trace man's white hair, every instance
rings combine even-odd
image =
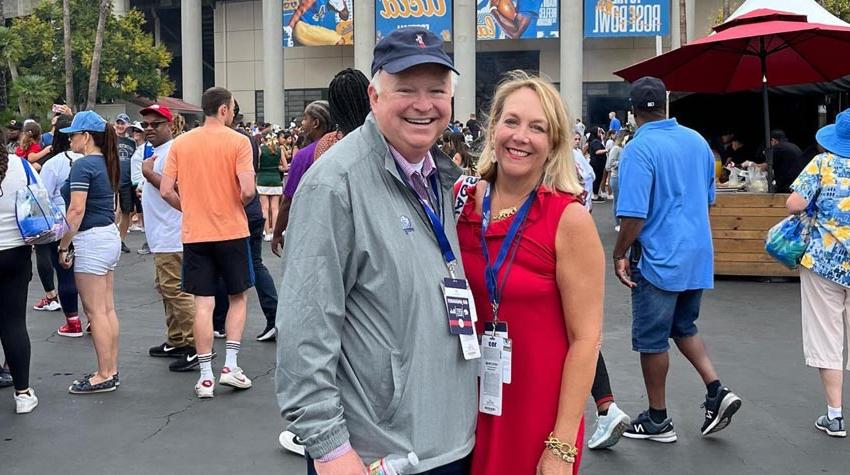
[[[380,78],[384,73],[384,69],[379,69],[373,76],[370,83],[375,91],[380,96],[382,88]],[[451,76],[450,87],[450,91],[452,98],[454,95],[459,77],[458,73],[450,70]]]

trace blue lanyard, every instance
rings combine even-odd
[[[416,197],[430,221],[431,227],[440,248],[445,263],[452,279],[456,278],[456,274],[457,260],[445,231],[443,223],[444,211],[442,205],[440,181],[438,177],[439,173],[436,169],[429,178],[433,192],[434,190],[435,205],[439,210],[439,217],[432,208],[416,191],[397,162],[396,164],[398,171],[404,182]]]
[[[502,290],[504,286],[514,258],[516,254],[516,248],[512,254],[500,286],[498,283],[498,275],[515,241],[519,242],[521,235],[520,230],[528,215],[537,193],[536,189],[530,193],[528,197],[518,211],[502,243],[495,262],[491,264],[489,252],[485,236],[490,223],[491,213],[491,186],[489,183],[483,198],[482,209],[481,246],[485,262],[485,279],[489,298],[493,311],[493,319],[497,320],[498,309],[501,297]]]

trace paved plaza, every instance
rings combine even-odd
[[[275,345],[253,340],[265,323],[252,291],[248,323],[239,362],[254,382],[254,388],[240,393],[219,386],[213,400],[197,400],[191,390],[198,373],[172,373],[166,368],[171,359],[149,358],[146,349],[164,341],[164,311],[153,285],[153,257],[123,254],[115,281],[117,311],[121,325],[121,387],[115,394],[75,396],[66,393],[71,381],[96,366],[90,337],[70,339],[54,333],[63,320],[60,312],[29,312],[28,324],[32,345],[31,383],[41,401],[32,415],[15,416],[11,388],[0,390],[0,473],[5,475],[78,474],[304,474],[304,459],[283,452],[276,439],[283,426],[274,394]],[[826,409],[817,372],[802,365],[798,282],[769,283],[750,280],[717,280],[715,291],[705,293],[699,325],[723,381],[743,398],[743,406],[729,428],[707,439],[699,436],[705,387],[687,363],[676,351],[671,356],[671,372],[668,382],[668,407],[680,439],[675,445],[623,439],[612,451],[585,452],[581,474],[847,474],[850,466],[850,440],[829,438],[814,429],[813,422]],[[630,310],[628,290],[619,284],[610,269],[606,269],[606,307],[603,349],[618,404],[632,416],[647,406],[637,355],[630,350]],[[595,216],[609,257],[615,238],[609,204],[597,205]],[[281,261],[264,247],[265,262],[276,277],[280,275]],[[35,274],[29,292],[31,306],[44,293]],[[212,363],[218,372],[224,361],[224,341],[216,340],[217,359]],[[132,232],[127,242],[134,251],[140,247],[143,235]],[[592,428],[594,417],[588,412],[588,431]]]

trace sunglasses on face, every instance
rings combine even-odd
[[[167,123],[167,121],[165,120],[160,120],[162,121],[142,122],[140,124],[143,129],[149,129],[147,128],[155,129],[161,125],[162,124]]]

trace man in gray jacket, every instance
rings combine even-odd
[[[415,452],[421,462],[410,473],[467,474],[473,445],[477,405],[476,376],[480,365],[472,351],[450,332],[441,284],[446,277],[464,278],[459,249],[452,207],[452,186],[461,171],[433,146],[450,119],[455,70],[438,37],[419,27],[392,32],[375,47],[369,91],[372,111],[365,124],[334,145],[306,174],[294,198],[284,251],[284,277],[281,285],[277,321],[278,336],[277,395],[284,418],[308,452],[308,474],[364,474],[365,465],[387,455]]]

